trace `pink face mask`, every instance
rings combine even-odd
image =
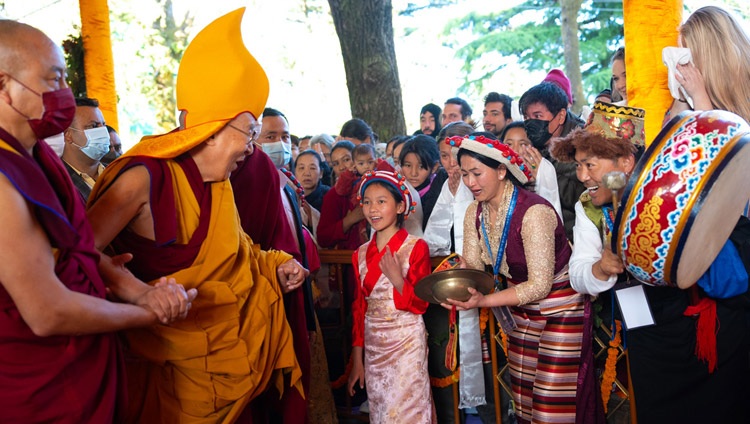
[[[68,87],[52,91],[42,93],[38,93],[16,79],[11,77],[13,79],[28,90],[42,98],[44,111],[41,118],[31,118],[26,115],[11,105],[14,110],[26,118],[29,125],[34,133],[40,140],[60,133],[69,127],[75,117],[76,105],[72,90]]]

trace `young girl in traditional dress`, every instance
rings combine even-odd
[[[413,290],[416,282],[431,272],[428,246],[424,241],[407,233],[401,226],[414,207],[410,192],[402,175],[386,171],[374,171],[364,175],[358,191],[364,214],[374,231],[373,238],[354,251],[353,258],[357,285],[353,311],[353,365],[349,379],[349,391],[353,395],[356,382],[362,388],[367,383],[371,423],[435,423],[435,417],[427,367],[427,336],[422,316],[428,304],[416,296]]]

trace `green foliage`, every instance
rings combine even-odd
[[[137,47],[130,55],[128,63],[118,65],[127,67],[128,71],[126,78],[118,79],[118,90],[130,103],[123,112],[132,122],[130,130],[137,134],[150,134],[174,130],[177,125],[176,115],[177,111],[175,87],[179,62],[188,44],[188,35],[193,23],[192,17],[187,13],[179,23],[173,15],[172,0],[155,0],[146,5],[145,1],[133,10],[122,6],[111,16],[113,45],[130,44]],[[157,9],[152,21],[139,18],[139,8]]]
[[[181,24],[177,24],[173,16],[171,0],[157,0],[162,6],[162,13],[152,24],[152,31],[148,38],[149,48],[144,51],[151,61],[151,68],[146,80],[153,83],[143,85],[142,92],[154,109],[157,120],[157,125],[166,131],[172,130],[176,125],[175,115],[177,110],[175,89],[177,72],[180,60],[188,44],[188,30],[192,25],[192,18],[186,14]]]
[[[564,67],[563,47],[560,27],[561,23],[559,2],[550,0],[529,0],[515,7],[503,11],[486,14],[473,12],[446,25],[443,36],[453,41],[448,42],[448,46],[457,47],[456,56],[465,62],[462,69],[465,77],[461,91],[475,90],[481,92],[483,83],[505,65],[496,63],[475,68],[482,59],[493,55],[503,57],[516,57],[521,66],[529,70],[545,70]],[[578,19],[581,67],[585,92],[595,94],[609,86],[609,61],[614,50],[624,42],[622,3],[587,0],[582,4]],[[465,36],[468,31],[474,40],[463,44],[457,41],[458,37]]]
[[[427,0],[426,2],[418,3],[413,3],[409,2],[404,10],[400,11],[399,14],[401,16],[413,16],[415,12],[417,12],[426,9],[441,8],[447,6],[451,6],[456,4],[461,0]]]
[[[302,0],[299,9],[303,14],[306,19],[313,15],[319,15],[324,13],[324,9],[325,3],[321,1],[317,0]]]
[[[86,97],[86,83],[84,65],[84,49],[83,42],[79,26],[74,26],[74,33],[69,35],[62,43],[66,63],[68,80],[68,84],[76,97]]]
[[[737,17],[746,21],[750,19],[750,3],[746,0],[723,0],[723,4],[719,6],[731,12]],[[689,8],[688,5],[683,5],[684,9],[684,15],[685,19],[692,11],[697,10],[698,7]],[[748,31],[748,28],[745,28],[746,32]]]

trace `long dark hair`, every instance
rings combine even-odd
[[[424,135],[417,135],[410,138],[404,145],[400,153],[399,160],[399,164],[402,164],[407,154],[414,153],[419,159],[421,166],[432,172],[433,167],[440,162],[440,153],[435,139],[430,136]]]

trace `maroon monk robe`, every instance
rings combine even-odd
[[[211,203],[211,193],[210,184],[203,182],[201,174],[189,153],[175,159],[184,172],[200,207],[199,224],[187,244],[176,244],[177,233],[175,196],[171,173],[166,161],[148,157],[137,156],[125,159],[129,162],[120,170],[119,175],[136,166],[143,166],[149,171],[151,183],[150,204],[154,227],[155,240],[150,240],[129,230],[124,230],[112,241],[111,245],[117,253],[133,253],[133,258],[126,266],[142,281],[152,281],[162,276],[172,274],[193,264],[206,237],[210,221]]]
[[[263,249],[275,249],[290,253],[298,262],[303,263],[302,257],[286,215],[281,197],[280,178],[274,164],[265,152],[256,147],[253,153],[247,157],[231,175],[230,180],[242,226],[254,243],[259,243]],[[302,288],[283,295],[287,319],[293,333],[295,353],[302,372],[302,380],[305,396],[308,397],[310,384],[310,351],[303,293]],[[281,402],[276,409],[283,414],[283,423],[307,423],[307,403],[296,390],[285,390]],[[253,408],[264,407],[256,401]],[[266,400],[270,402],[275,396],[269,396]]]
[[[0,286],[0,420],[9,422],[104,423],[113,421],[124,408],[126,390],[123,365],[115,335],[111,333],[94,335],[37,337],[24,321],[6,290]],[[26,199],[52,246],[59,251],[54,271],[62,283],[70,290],[101,298],[105,298],[105,288],[98,271],[99,253],[95,250],[93,233],[86,218],[84,205],[61,161],[46,143],[38,142],[33,151],[34,158],[11,136],[0,128],[0,138],[12,146],[21,156],[0,148],[0,170]],[[33,290],[34,281],[29,281],[29,289]]]

